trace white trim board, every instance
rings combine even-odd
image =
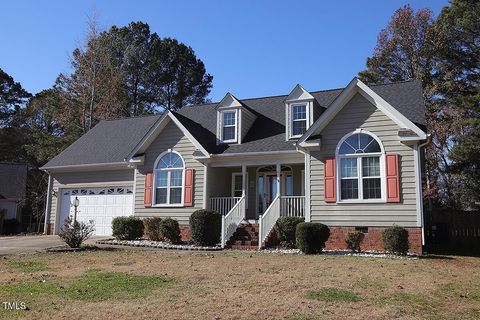
[[[355,94],[359,93],[402,128],[410,129],[418,135],[421,140],[426,139],[426,133],[418,127],[371,89],[357,78],[354,78],[319,118],[306,132],[299,140],[298,143],[300,144],[304,142],[313,134],[321,132],[335,117]]]

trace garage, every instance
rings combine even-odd
[[[95,235],[112,235],[111,222],[114,217],[123,216],[129,216],[133,214],[133,187],[123,186],[121,187],[91,188],[61,189],[60,214],[57,231],[59,231],[64,220],[69,216],[73,218],[74,212],[74,207],[73,205],[75,198],[78,198],[79,204],[77,211],[77,220],[81,222],[87,222],[92,221],[95,225]]]

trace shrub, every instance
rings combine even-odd
[[[310,254],[320,253],[325,246],[325,243],[328,239],[330,235],[330,229],[325,225],[320,223],[302,222],[297,225],[296,232],[296,244],[298,249],[300,249],[303,253]]]
[[[159,241],[163,240],[162,235],[160,229],[160,225],[162,221],[162,219],[158,217],[155,217],[151,218],[147,218],[143,220],[144,227],[145,231],[145,233],[150,240],[155,241]]]
[[[408,251],[409,247],[408,238],[409,237],[408,232],[405,228],[396,225],[386,228],[382,233],[382,238],[384,245],[385,250],[392,253],[396,254],[405,255]]]
[[[359,231],[354,231],[352,232],[348,232],[345,237],[345,242],[347,243],[347,247],[353,251],[356,252],[360,252],[361,250],[361,243],[365,237],[364,233],[363,233]]]
[[[116,238],[120,240],[134,240],[143,236],[144,232],[144,225],[141,219],[131,216],[129,217],[117,217],[112,220],[112,235]]]
[[[277,234],[278,239],[281,245],[288,248],[295,248],[296,242],[296,238],[295,236],[296,232],[296,228],[299,223],[304,222],[304,218],[298,217],[281,217],[276,220],[275,230]]]
[[[93,233],[95,229],[91,220],[89,223],[80,222],[76,221],[74,222],[71,218],[67,218],[64,222],[64,224],[61,229],[59,236],[69,247],[74,248],[79,248],[83,242],[89,238]]]
[[[170,218],[166,218],[160,222],[160,232],[163,238],[169,241],[174,244],[179,243],[181,238],[180,233],[180,229],[178,221],[175,220]]]
[[[221,215],[213,211],[205,210],[196,210],[189,218],[190,230],[192,239],[196,245],[207,246],[212,246],[217,244],[220,242],[221,232],[221,223],[222,219]]]

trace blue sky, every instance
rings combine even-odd
[[[87,16],[95,9],[103,28],[113,25],[122,26],[132,21],[144,21],[162,37],[173,37],[192,47],[214,77],[213,88],[209,98],[215,101],[221,99],[228,90],[240,98],[274,95],[288,93],[298,82],[311,91],[345,86],[365,65],[366,58],[372,54],[378,32],[385,26],[395,10],[409,3],[415,9],[429,7],[437,15],[448,1],[406,1],[402,0],[338,1],[156,1],[137,0],[133,1],[96,0],[72,1],[30,1],[17,0],[2,2],[0,10],[0,67],[23,85],[28,91],[35,93],[51,86],[59,73],[69,71],[69,55],[85,36]]]

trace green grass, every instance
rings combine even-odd
[[[440,285],[436,293],[437,295],[448,296],[453,296],[475,300],[480,300],[480,285],[471,285],[452,283],[448,283],[446,284]]]
[[[355,282],[355,286],[356,286],[363,289],[375,289],[379,290],[387,288],[385,284],[379,280],[367,277],[363,277],[361,278],[356,280]]]
[[[27,261],[13,260],[9,262],[9,267],[12,269],[27,273],[48,270],[49,268],[47,264],[43,262],[33,261]]]
[[[393,304],[397,305],[399,304],[408,305],[416,307],[419,307],[426,306],[428,303],[427,299],[423,296],[414,294],[405,293],[401,292],[402,293],[396,293],[386,296],[380,297],[379,296],[378,301],[383,304]]]
[[[145,296],[152,291],[156,289],[161,288],[174,281],[163,277],[153,276],[135,275],[113,272],[106,272],[98,270],[90,270],[81,277],[74,281],[66,290],[68,296],[76,300],[95,301],[99,301],[111,299],[133,299]]]
[[[315,300],[330,302],[355,302],[360,301],[360,297],[353,292],[347,290],[334,288],[321,288],[323,289],[309,291],[307,294],[307,298]]]
[[[174,281],[174,279],[155,276],[133,275],[124,273],[112,272],[107,272],[99,270],[89,270],[79,277],[65,283],[53,282],[32,282],[32,281],[14,284],[0,286],[0,290],[16,296],[39,294],[48,295],[60,295],[74,300],[91,301],[100,301],[112,299],[133,299],[143,297],[149,294],[153,290],[164,287]]]

